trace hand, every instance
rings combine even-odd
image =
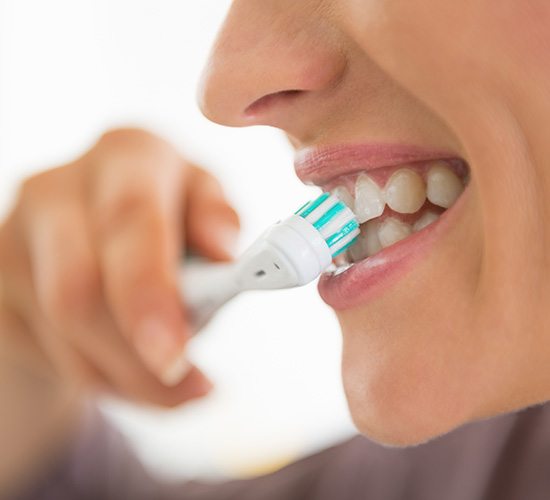
[[[105,388],[131,399],[172,406],[206,394],[212,386],[198,368],[187,365],[185,347],[190,335],[177,286],[177,272],[184,248],[190,248],[212,260],[230,260],[229,248],[236,238],[239,225],[236,213],[225,200],[219,183],[205,171],[185,161],[164,141],[144,131],[127,129],[106,133],[91,150],[74,162],[34,176],[23,184],[13,210],[0,229],[0,277],[2,307],[26,327],[34,344],[42,350],[60,374],[67,380],[79,379],[88,386]]]

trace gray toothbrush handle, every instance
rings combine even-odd
[[[180,287],[183,303],[187,312],[189,321],[194,333],[204,327],[220,308],[240,292],[236,277],[235,263],[216,263],[198,260],[190,260],[181,268],[179,276]]]

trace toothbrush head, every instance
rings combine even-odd
[[[324,193],[317,198],[307,203],[298,210],[295,214],[301,217],[310,223],[321,234],[330,250],[332,259],[345,251],[357,242],[357,238],[360,232],[359,225],[355,215],[349,207],[334,195],[329,193]]]
[[[335,196],[329,193],[324,193],[317,198],[305,204],[294,215],[271,226],[247,251],[238,262],[239,289],[278,289],[304,285],[314,280],[330,266],[332,259],[356,243],[360,231],[358,222],[352,210]]]

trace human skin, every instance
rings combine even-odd
[[[105,392],[136,402],[172,407],[206,395],[212,385],[197,367],[181,364],[190,334],[176,282],[184,245],[214,260],[228,260],[230,239],[238,234],[238,217],[227,203],[219,183],[207,172],[181,158],[172,146],[150,133],[132,128],[106,132],[86,154],[67,164],[35,175],[23,183],[13,208],[0,227],[0,439],[6,452],[0,461],[0,497],[9,496],[9,491],[32,479],[33,470],[50,461],[59,447],[72,435],[80,414],[82,399]],[[165,380],[166,370],[170,370],[170,381]]]
[[[550,298],[549,227],[550,195],[550,143],[547,136],[550,123],[550,4],[544,0],[300,0],[236,0],[220,33],[204,74],[200,100],[203,111],[209,119],[231,126],[269,125],[284,130],[295,149],[358,143],[395,143],[446,151],[468,163],[471,179],[462,197],[454,208],[453,225],[444,229],[428,253],[380,293],[353,307],[336,310],[343,332],[343,380],[351,412],[359,429],[371,438],[390,445],[407,445],[423,442],[467,422],[547,401],[550,397],[550,320],[547,310]]]

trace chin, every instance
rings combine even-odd
[[[389,392],[383,397],[376,397],[366,393],[358,394],[352,389],[346,389],[347,399],[353,422],[360,433],[379,444],[389,447],[407,447],[422,444],[447,433],[463,425],[468,421],[455,411],[442,412],[441,410],[434,412],[432,408],[417,403],[409,397],[403,398],[394,395]]]
[[[457,380],[463,381],[462,375],[452,371],[452,366],[448,373],[441,373],[441,365],[427,363],[425,356],[396,356],[392,359],[374,351],[363,356],[360,349],[345,346],[344,341],[343,379],[346,396],[353,421],[358,430],[368,438],[382,445],[394,447],[405,447],[421,444],[451,431],[470,421],[474,413],[475,389],[469,384],[456,384]]]

